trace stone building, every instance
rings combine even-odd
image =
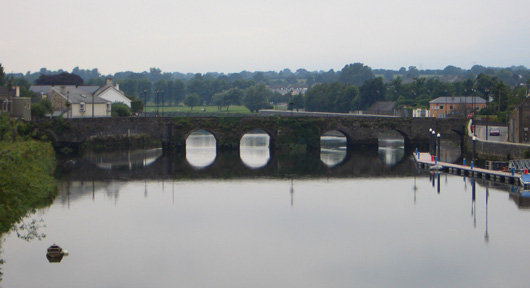
[[[509,133],[509,141],[516,143],[523,143],[527,144],[530,143],[529,131],[530,127],[530,97],[527,97],[526,99],[514,108],[510,116]]]

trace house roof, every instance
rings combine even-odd
[[[57,86],[51,85],[32,85],[29,90],[33,92],[38,94],[42,93],[44,94],[48,94],[51,88],[54,87],[61,87],[61,85],[55,85]],[[86,93],[87,94],[91,94],[99,88],[99,86],[78,86],[68,85],[64,87],[75,87],[80,90]]]
[[[97,104],[106,103],[109,101],[96,97],[92,98],[92,94],[87,92],[82,89],[79,89],[79,87],[73,86],[54,86],[50,88],[61,96],[66,99],[71,103],[79,103],[83,102],[88,103],[95,103]]]
[[[480,104],[486,104],[487,102],[483,98],[475,96],[446,96],[442,97],[439,97],[429,102],[429,103],[434,104],[457,104],[466,103],[473,104],[471,103]]]
[[[368,108],[368,111],[393,111],[395,104],[395,102],[387,101],[376,101],[372,106]]]
[[[113,79],[107,78],[105,83],[104,85],[100,87],[96,87],[97,89],[92,92],[93,94],[97,96],[103,93],[109,89],[112,89],[118,92],[124,96],[125,96],[124,92],[118,89],[117,86],[114,86],[112,80]]]
[[[99,86],[78,86],[77,88],[85,92],[86,93],[91,94],[95,92],[97,89],[98,91]]]

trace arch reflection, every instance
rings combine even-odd
[[[253,169],[260,168],[266,166],[270,159],[270,137],[265,131],[260,129],[256,129],[246,134],[241,138],[240,145],[240,157],[242,162],[248,167]]]
[[[198,130],[189,135],[186,141],[186,159],[191,166],[198,169],[204,168],[209,166],[215,161],[217,152],[216,151],[216,140],[214,136],[209,132],[205,130]]]
[[[83,154],[82,158],[86,159],[89,162],[94,163],[97,167],[108,170],[119,169],[126,169],[131,170],[136,167],[145,167],[150,165],[163,155],[162,148],[156,148],[154,149],[144,149],[120,151],[105,152],[87,151]]]
[[[321,146],[320,157],[321,161],[328,167],[333,167],[343,162],[346,157],[347,153],[347,139],[344,134],[336,130],[325,132],[321,137],[320,142]]]
[[[379,135],[378,142],[378,152],[380,160],[387,165],[394,165],[402,161],[405,154],[405,149],[404,140],[403,136],[396,132],[395,133],[390,132],[383,134]]]

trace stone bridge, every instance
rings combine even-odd
[[[378,138],[381,134],[394,131],[402,135],[408,148],[423,147],[429,144],[429,129],[431,128],[442,135],[443,139],[462,141],[465,130],[465,119],[406,118],[368,117],[275,117],[199,117],[151,118],[134,117],[122,118],[57,119],[37,121],[38,129],[52,139],[57,146],[73,146],[77,147],[85,143],[96,142],[103,143],[107,146],[116,146],[112,143],[130,143],[154,140],[166,149],[177,150],[185,150],[186,140],[191,133],[198,130],[205,130],[213,134],[216,140],[218,149],[223,150],[238,149],[242,137],[247,133],[257,129],[265,131],[270,137],[270,149],[289,150],[295,147],[303,147],[310,150],[320,148],[320,138],[325,132],[337,130],[341,132],[346,136],[348,149],[358,146],[378,146]]]

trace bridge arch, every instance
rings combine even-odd
[[[186,142],[191,135],[196,132],[203,131],[207,132],[213,136],[217,144],[218,142],[219,144],[219,137],[220,136],[216,135],[215,131],[212,131],[208,129],[200,128],[197,128],[193,129],[184,134],[184,142]]]

